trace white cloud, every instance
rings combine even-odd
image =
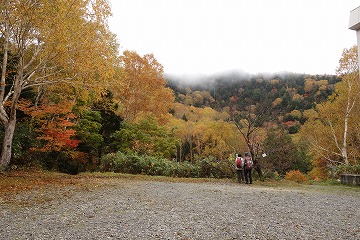
[[[356,44],[356,35],[354,31],[348,30],[348,23],[350,11],[360,5],[358,1],[352,0],[241,0],[111,0],[114,15],[110,20],[110,27],[118,36],[120,44],[123,48],[136,51],[140,54],[153,53],[157,59],[164,67],[165,72],[173,74],[188,74],[197,73],[210,74],[216,72],[235,69],[242,69],[250,73],[288,71],[313,74],[334,73],[343,49]]]

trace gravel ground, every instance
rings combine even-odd
[[[149,181],[122,179],[101,180],[100,186],[79,189],[71,186],[39,190],[20,194],[12,202],[0,200],[0,239],[360,239],[360,191],[338,191],[334,192],[319,190],[275,188],[252,185],[240,185],[233,183],[194,183]]]

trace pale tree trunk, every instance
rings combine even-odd
[[[16,119],[9,119],[6,112],[4,107],[5,95],[6,78],[8,57],[9,33],[9,25],[8,12],[7,12],[9,1],[5,1],[3,6],[4,10],[2,11],[4,15],[4,34],[3,51],[3,55],[1,67],[2,67],[0,85],[0,121],[3,126],[4,130],[4,135],[3,144],[1,150],[0,166],[0,170],[5,169],[8,165],[10,161],[11,157],[11,151],[13,135],[15,127]]]
[[[350,95],[351,96],[353,89],[353,83],[349,82],[348,85],[347,103],[346,110],[344,118],[344,127],[343,142],[341,150],[341,154],[345,164],[349,166],[349,162],[347,150],[347,137],[349,129],[348,128],[350,115],[353,109],[357,102],[359,97],[359,93],[356,93],[354,97],[351,99]],[[354,79],[355,83],[356,83],[357,79]]]
[[[12,151],[12,144],[16,123],[16,106],[22,90],[23,77],[24,67],[23,62],[24,56],[21,54],[18,66],[18,70],[16,78],[14,81],[13,91],[11,105],[8,119],[5,124],[3,122],[4,128],[4,136],[0,161],[0,169],[6,169],[10,163]]]
[[[341,151],[341,154],[345,164],[348,165],[349,165],[349,161],[347,151],[347,138],[348,128],[349,114],[347,113],[346,112],[344,122],[344,126],[343,143]]]
[[[5,84],[6,71],[2,71],[1,81],[1,85],[0,102],[1,100],[0,109],[0,120],[3,126],[4,130],[4,136],[2,145],[1,149],[0,164],[0,170],[6,170],[10,162],[12,153],[12,144],[15,130],[16,122],[16,111],[17,103],[21,93],[22,89],[24,73],[24,47],[23,42],[21,42],[18,54],[19,54],[19,58],[17,66],[17,71],[12,88],[8,91],[11,91],[5,97],[5,86],[3,87]],[[8,115],[4,106],[5,102],[10,95],[11,97],[11,104]],[[8,43],[8,39],[5,39],[4,48],[7,47],[3,52],[7,52]],[[4,66],[4,62],[8,59],[3,59],[3,63],[2,66]],[[6,69],[6,63],[5,66]]]
[[[20,97],[23,79],[23,56],[21,56],[19,62],[18,70],[16,78],[14,81],[13,92],[10,110],[9,115],[6,122],[5,123],[2,119],[4,130],[4,137],[1,150],[2,149],[0,161],[0,169],[1,169],[5,170],[8,166],[10,162],[12,153],[12,143],[14,135],[16,123],[16,108],[19,97]]]
[[[9,165],[11,159],[12,151],[12,144],[15,128],[16,122],[16,118],[12,119],[11,119],[5,127],[5,131],[1,152],[0,165],[0,169],[5,170],[6,170]]]
[[[343,142],[341,150],[341,154],[345,164],[348,165],[349,165],[349,163],[347,151],[347,138],[348,128],[349,116],[352,108],[351,104],[350,95],[352,86],[350,82],[348,85],[349,90],[348,88],[347,104],[344,119],[344,129],[343,138]],[[353,106],[355,102],[354,100],[353,104]]]
[[[0,120],[2,124],[6,123],[7,119],[5,110],[3,106],[4,102],[5,95],[6,79],[7,65],[8,59],[8,55],[9,35],[9,20],[7,15],[8,1],[5,1],[4,5],[4,9],[5,9],[3,12],[5,16],[4,17],[4,33],[3,52],[3,57],[1,66],[2,68],[0,84]]]

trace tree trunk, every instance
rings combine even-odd
[[[4,4],[5,11],[4,12],[5,16],[3,34],[3,47],[2,45],[3,52],[2,50],[3,57],[1,67],[0,91],[0,119],[1,123],[4,127],[7,123],[7,115],[3,105],[4,100],[5,96],[6,78],[8,59],[8,55],[9,35],[9,20],[7,15],[8,13],[7,12],[9,1],[5,1]]]
[[[348,124],[348,114],[346,114],[345,119],[344,127],[343,144],[341,151],[341,154],[346,165],[349,165],[349,162],[347,152],[347,140]]]
[[[11,159],[12,151],[12,143],[15,129],[16,121],[16,117],[12,118],[14,119],[9,120],[8,124],[3,128],[5,128],[5,132],[3,141],[1,154],[0,163],[0,168],[1,170],[5,170],[7,169]]]
[[[349,165],[349,163],[347,151],[347,139],[348,127],[349,117],[351,110],[352,109],[350,99],[351,85],[349,85],[349,89],[347,103],[346,110],[344,118],[344,129],[343,138],[343,142],[341,150],[341,154],[345,164],[348,165]],[[354,101],[353,103],[352,105],[354,105]]]
[[[9,28],[8,9],[9,1],[4,1],[4,12],[5,16],[4,27],[4,33],[3,52],[3,57],[1,67],[0,94],[0,121],[4,128],[4,135],[3,144],[1,149],[0,164],[0,170],[5,170],[8,166],[10,162],[11,156],[12,142],[15,128],[16,120],[16,115],[15,118],[8,119],[4,106],[5,91],[8,56],[9,34]]]
[[[255,149],[254,148],[252,144],[251,145],[249,141],[248,140],[247,144],[250,151],[250,154],[253,160],[254,164],[254,168],[258,174],[261,181],[265,180],[263,179],[263,175],[260,161],[256,157]]]
[[[12,151],[12,144],[15,130],[16,122],[16,106],[21,92],[21,88],[20,81],[21,77],[18,75],[15,82],[13,98],[12,101],[9,115],[9,119],[7,121],[4,125],[4,137],[2,147],[0,162],[0,168],[1,170],[5,170],[7,169],[11,159]],[[22,70],[21,68],[21,73],[22,74]]]
[[[261,181],[264,181],[264,179],[262,171],[261,164],[259,160],[260,159],[254,159],[254,168],[258,174]]]
[[[15,130],[16,122],[16,109],[19,98],[22,90],[22,86],[24,73],[24,52],[22,48],[19,52],[19,62],[17,68],[17,72],[16,77],[13,84],[13,92],[12,96],[10,109],[8,118],[1,116],[2,124],[4,128],[4,137],[1,151],[0,166],[0,170],[6,170],[10,162],[12,153],[12,144]],[[3,103],[1,105],[3,108]]]

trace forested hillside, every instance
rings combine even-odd
[[[268,113],[271,115],[270,119],[287,128],[290,133],[296,133],[299,129],[300,125],[304,123],[316,106],[318,104],[326,101],[330,95],[334,92],[335,84],[340,81],[340,78],[334,75],[314,76],[309,75],[292,73],[272,74],[262,74],[254,75],[237,73],[233,73],[204,78],[202,80],[186,81],[169,77],[168,79],[168,86],[174,90],[177,102],[187,105],[201,108],[206,107],[210,107],[218,111],[225,111],[230,114],[236,111],[245,111],[250,105],[261,105],[272,110]]]
[[[211,109],[219,114],[213,114],[213,121],[226,123],[236,127],[230,135],[238,135],[238,146],[233,145],[233,152],[240,151],[250,151],[256,162],[255,166],[260,177],[265,170],[282,175],[291,170],[310,171],[310,175],[315,179],[325,179],[330,175],[335,176],[340,172],[359,172],[360,148],[359,124],[356,119],[359,115],[360,83],[359,85],[356,47],[344,50],[336,76],[315,76],[293,73],[254,75],[235,73],[214,76],[193,82],[169,77],[168,84],[174,90],[177,102],[172,112],[174,116],[197,125],[201,121],[193,115],[201,109]]]

